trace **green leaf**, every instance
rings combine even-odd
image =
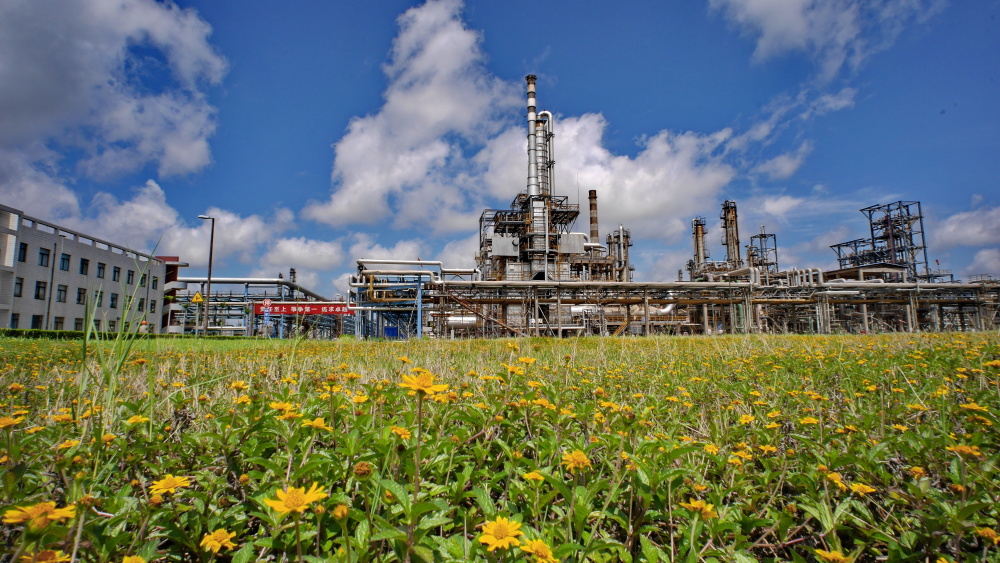
[[[232,563],[249,563],[254,558],[255,554],[254,543],[245,543],[233,556]],[[151,559],[145,559],[148,561]]]

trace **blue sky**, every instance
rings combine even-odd
[[[718,216],[723,199],[737,201],[743,244],[763,225],[777,237],[781,267],[834,267],[832,244],[867,235],[861,207],[900,200],[922,201],[930,260],[962,277],[1000,271],[1000,1],[881,0],[727,0],[642,2],[554,1],[308,2],[230,1],[68,0],[61,2],[8,1],[0,5],[0,201],[42,218],[156,253],[180,255],[197,274],[207,265],[208,227],[198,214],[217,216],[215,275],[274,275],[294,266],[305,284],[326,295],[341,293],[358,257],[441,259],[457,268],[473,265],[479,214],[484,207],[504,207],[526,185],[524,74],[538,74],[538,104],[556,115],[556,192],[585,201],[588,189],[598,189],[602,234],[621,223],[633,231],[637,280],[673,280],[691,255],[690,220],[707,217],[711,258],[724,258]],[[584,216],[576,230],[589,230]]]

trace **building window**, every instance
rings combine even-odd
[[[70,262],[71,256],[66,253],[62,253],[60,259],[60,270],[65,271],[69,271],[70,267]]]
[[[84,319],[82,318],[75,318],[74,321],[74,330],[77,331],[83,331]]]
[[[94,330],[99,332],[100,330],[101,332],[101,320],[99,319],[94,319],[93,324],[94,322]]]
[[[112,281],[117,282],[121,281],[120,280],[121,268],[116,266],[114,266],[112,272]]]
[[[119,294],[115,293],[111,293],[110,295],[109,306],[111,308],[117,308],[118,304],[118,302]]]
[[[46,296],[47,288],[47,282],[41,281],[36,281],[34,298],[38,300],[45,300]]]
[[[46,248],[40,248],[39,251],[39,258],[38,265],[45,267],[49,266],[50,250]]]
[[[64,330],[65,318],[63,317],[55,317],[54,320],[54,324],[53,326],[54,330]]]
[[[17,260],[19,262],[26,262],[26,257],[28,249],[28,243],[21,242],[18,247]]]
[[[154,276],[152,279],[151,288],[155,291],[158,287],[158,277]]]
[[[96,274],[97,278],[104,278],[105,276],[106,265],[103,263],[98,262],[97,268],[97,272]]]
[[[95,292],[95,296],[96,306],[98,307],[102,307],[103,305],[103,291],[99,290],[98,290],[96,291]]]
[[[78,288],[77,293],[76,304],[86,305],[87,290],[84,288]]]
[[[108,320],[108,329],[111,333],[116,331],[116,324],[117,326],[116,320],[112,319],[113,320]]]
[[[57,295],[56,300],[60,303],[64,303],[67,301],[67,297],[68,287],[65,285],[57,285]]]
[[[134,275],[136,273],[132,270],[127,270],[126,283],[130,285],[134,283]]]
[[[136,311],[138,312],[142,312],[144,308],[145,302],[145,298],[140,298],[139,297]]]
[[[155,313],[156,311],[156,301],[151,299],[149,303],[149,312],[151,313]]]
[[[33,315],[31,322],[31,328],[37,330],[43,328],[43,315]]]
[[[13,329],[17,329],[18,328],[19,320],[19,314],[17,313],[13,313],[10,315],[10,319],[9,328]]]
[[[23,290],[23,284],[24,280],[20,277],[16,277],[14,285],[14,297],[21,297]]]
[[[89,260],[81,258],[79,268],[79,273],[82,275],[87,275],[89,271]]]
[[[143,274],[140,274],[140,279],[139,283],[140,287],[145,287],[146,285],[146,281],[147,277],[145,273],[141,273]]]

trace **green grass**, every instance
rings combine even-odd
[[[0,339],[2,487],[3,535],[18,558],[59,550],[82,561],[121,561],[126,555],[165,561],[394,561],[470,561],[547,560],[519,548],[540,540],[562,561],[990,561],[998,560],[998,438],[1000,335],[986,333],[861,336],[764,336],[477,340],[404,342],[136,339],[89,342],[85,359],[80,341]],[[20,510],[46,502],[75,507],[74,517],[55,518],[43,528],[19,522]],[[322,493],[299,513],[276,510],[277,492],[316,484]],[[434,395],[409,395],[402,378],[425,373],[450,388]],[[520,525],[515,543],[488,551],[502,517]],[[166,475],[187,478],[189,485],[156,494]],[[202,543],[217,530],[229,541]]]

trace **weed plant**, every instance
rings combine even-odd
[[[996,333],[857,336],[752,336],[479,340],[402,342],[144,339],[125,331],[116,338],[67,341],[0,338],[0,508],[7,561],[334,561],[824,561],[963,562],[1000,561],[997,413],[1000,409],[1000,337]]]

